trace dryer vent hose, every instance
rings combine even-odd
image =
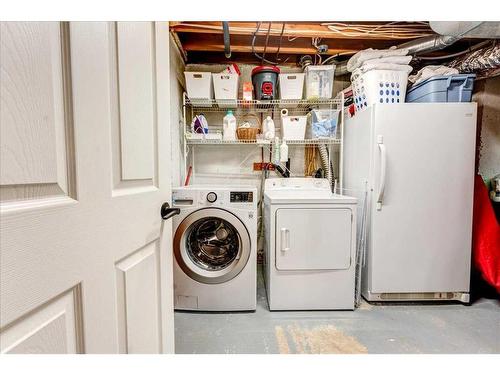
[[[319,144],[318,147],[320,155],[321,163],[322,167],[325,172],[325,177],[328,179],[330,186],[333,186],[333,179],[332,170],[330,165],[329,160],[328,150],[325,144]]]

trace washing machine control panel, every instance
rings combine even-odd
[[[206,197],[206,198],[208,202],[213,203],[217,200],[217,194],[214,192],[209,192]]]
[[[244,191],[232,192],[234,191],[230,192],[230,202],[233,203],[246,203],[253,202],[253,192]]]

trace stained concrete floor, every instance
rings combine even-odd
[[[253,353],[257,354],[264,353],[500,353],[500,302],[495,298],[479,298],[469,306],[458,304],[405,304],[373,305],[364,301],[356,311],[324,311],[272,312],[268,310],[262,273],[259,269],[257,310],[254,312],[221,313],[175,312],[176,353]]]

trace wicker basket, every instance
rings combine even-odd
[[[237,129],[237,135],[238,139],[243,140],[256,140],[256,136],[260,133],[260,129],[254,127],[244,128],[241,127]]]

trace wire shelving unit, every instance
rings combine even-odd
[[[320,145],[327,145],[330,150],[330,156],[334,152],[338,153],[338,187],[342,190],[342,167],[344,112],[343,107],[344,99],[343,92],[333,99],[317,99],[309,100],[305,99],[295,100],[253,100],[249,101],[243,100],[190,99],[185,92],[183,98],[183,128],[180,132],[184,134],[183,140],[184,156],[184,179],[188,172],[188,160],[190,156],[193,177],[195,172],[195,146],[218,147],[236,146],[245,147],[261,147],[270,151],[277,146],[274,141],[238,140],[229,141],[216,138],[213,134],[222,133],[222,120],[226,111],[231,110],[238,120],[249,116],[257,119],[259,127],[266,116],[271,116],[275,122],[276,135],[281,139],[281,111],[286,108],[289,116],[307,115],[313,109],[331,109],[340,111],[335,138],[319,138],[299,140],[286,140],[287,145],[294,147]],[[209,131],[212,136],[203,138],[198,134],[191,133],[191,121],[197,114],[203,114],[207,117],[209,124]]]

